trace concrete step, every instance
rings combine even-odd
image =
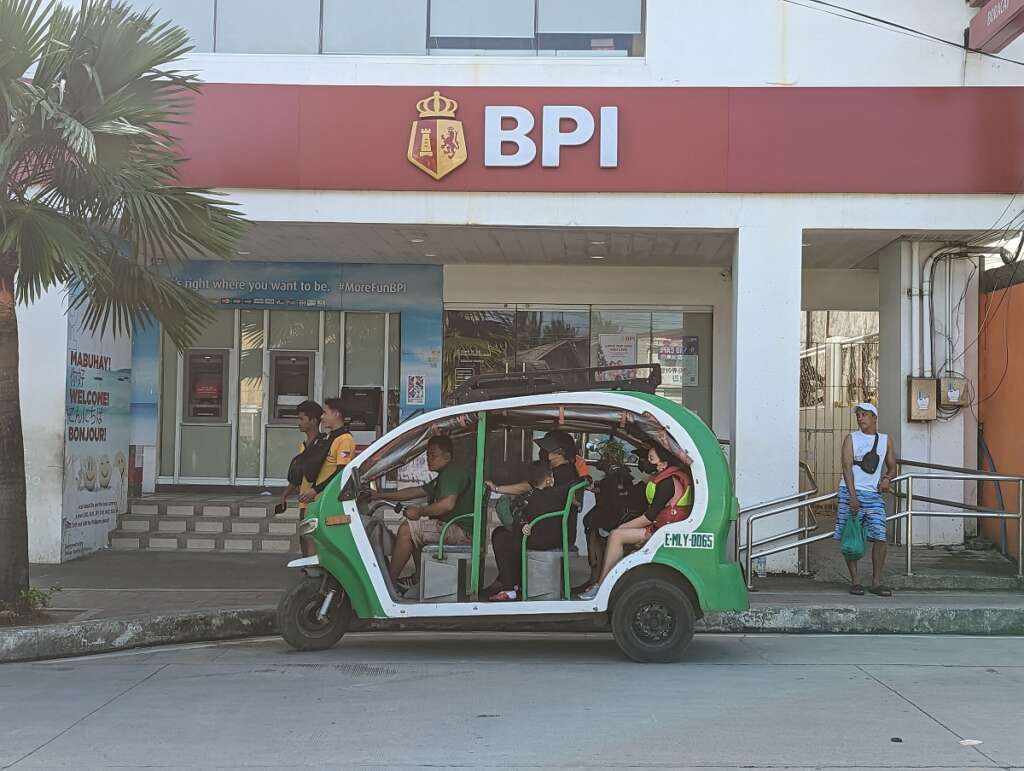
[[[268,532],[256,533],[246,536],[231,534],[207,534],[200,532],[136,532],[119,529],[111,532],[111,549],[120,550],[175,551],[202,552],[258,552],[290,555],[299,553],[299,540],[297,535],[277,535]]]
[[[275,496],[265,496],[254,499],[245,499],[233,501],[216,501],[206,502],[199,500],[192,502],[177,502],[158,499],[143,498],[130,501],[128,514],[132,517],[148,517],[157,516],[175,518],[202,516],[216,518],[242,517],[248,519],[256,519],[274,517],[285,519],[299,520],[299,513],[297,502],[291,501],[287,511],[279,515],[274,515],[273,510],[280,500]]]

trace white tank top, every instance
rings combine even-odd
[[[876,451],[879,457],[879,462],[878,466],[873,474],[867,474],[857,463],[852,466],[855,489],[873,491],[877,492],[880,479],[884,472],[888,438],[887,434],[877,433],[878,443]],[[854,461],[861,461],[871,450],[874,445],[876,435],[868,435],[860,431],[851,433]]]

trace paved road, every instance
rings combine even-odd
[[[333,650],[318,654],[293,654],[277,639],[146,650],[69,660],[0,666],[0,767],[408,767],[822,768],[1024,768],[1024,638],[703,635],[694,640],[688,661],[677,665],[636,665],[623,660],[608,635],[352,634]],[[975,748],[960,746],[963,738],[983,741]]]

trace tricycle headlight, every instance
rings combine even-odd
[[[310,517],[302,520],[299,524],[298,529],[299,536],[309,536],[318,528],[318,519],[314,517]]]

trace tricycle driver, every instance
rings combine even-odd
[[[454,460],[453,444],[448,436],[440,435],[430,438],[426,448],[426,459],[429,470],[438,474],[434,480],[421,486],[371,493],[371,499],[398,502],[427,498],[427,504],[409,506],[404,509],[405,518],[398,530],[389,567],[389,574],[393,584],[403,595],[418,582],[417,574],[402,578],[402,572],[411,557],[415,557],[414,566],[419,565],[420,553],[424,545],[437,544],[444,524],[454,518],[474,512],[472,475],[466,467]],[[472,543],[472,520],[467,518],[449,526],[445,536],[445,545],[462,545]]]

